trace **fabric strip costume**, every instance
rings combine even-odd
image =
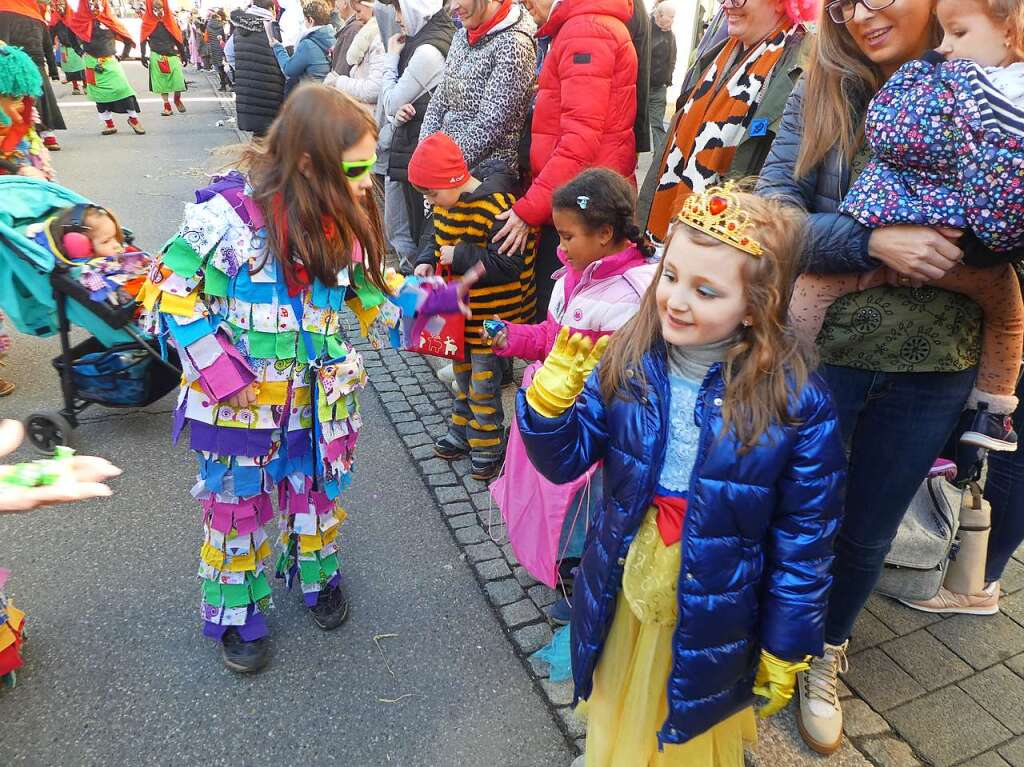
[[[339,584],[338,532],[346,516],[340,501],[352,478],[355,445],[363,422],[357,394],[367,381],[361,357],[342,337],[341,314],[348,307],[359,320],[362,331],[378,344],[385,333],[395,347],[430,315],[459,311],[455,290],[416,278],[386,277],[395,294],[386,296],[366,279],[360,247],[352,255],[353,268],[338,273],[337,286],[327,286],[317,279],[295,286],[268,247],[262,212],[248,195],[244,177],[235,171],[196,193],[196,203],[186,206],[184,225],[164,249],[140,295],[152,331],[169,337],[179,352],[185,375],[172,425],[175,441],[187,427],[190,446],[195,452],[199,471],[193,493],[202,508],[204,533],[199,569],[202,586],[201,615],[206,636],[221,639],[229,627],[236,627],[243,640],[251,641],[268,633],[264,617],[272,601],[266,570],[273,546],[263,526],[273,518],[273,497],[279,506],[278,556],[274,570],[289,588],[298,583],[307,606],[314,606],[321,591]],[[257,401],[250,407],[232,407],[225,401],[254,383]]]

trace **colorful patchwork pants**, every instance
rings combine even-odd
[[[199,573],[203,585],[202,614],[205,635],[220,640],[229,627],[236,627],[243,640],[252,641],[268,634],[264,613],[272,606],[271,591],[264,567],[271,555],[271,542],[263,526],[274,516],[270,491],[228,502],[211,497],[201,501],[204,512],[204,536]],[[339,585],[340,578],[336,540],[340,524],[345,518],[345,511],[321,491],[312,489],[312,479],[302,475],[292,475],[283,479],[276,487],[280,522],[280,551],[275,568],[277,577],[283,578],[290,590],[297,575],[307,607],[314,606],[322,589]]]
[[[491,349],[467,347],[468,361],[454,363],[455,377],[458,387],[447,437],[454,443],[467,448],[473,457],[484,460],[494,460],[500,457],[502,451],[504,416],[501,394],[502,360],[494,355]]]

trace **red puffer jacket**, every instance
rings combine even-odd
[[[633,176],[636,166],[635,138],[633,130],[636,114],[637,56],[625,24],[632,16],[633,0],[562,0],[553,10],[550,18],[537,32],[537,38],[550,37],[551,42],[539,76],[538,89],[532,121],[530,161],[534,179],[528,191],[513,207],[518,216],[535,227],[551,222],[551,193],[587,167],[603,165],[629,178]]]

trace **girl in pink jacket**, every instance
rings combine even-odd
[[[486,324],[493,330],[493,347],[497,356],[521,358],[532,362],[542,362],[551,350],[562,325],[596,339],[620,329],[636,312],[656,269],[634,220],[635,192],[629,181],[607,168],[591,168],[554,192],[551,213],[560,238],[559,258],[565,266],[552,276],[556,280],[546,321],[534,325],[504,324],[496,319]],[[517,539],[514,517],[521,513],[535,515],[561,525],[557,548],[558,573],[567,598],[554,603],[549,615],[556,624],[569,622],[568,597],[571,593],[571,572],[582,553],[586,526],[581,513],[569,514],[570,509],[600,508],[600,483],[586,475],[560,492],[523,493],[521,461],[529,463],[514,426],[506,458],[505,475],[516,477],[514,492],[503,493],[500,479],[493,493],[508,524],[511,543],[521,563],[536,577],[552,586],[550,574],[530,565],[545,558],[536,554],[543,541]],[[516,498],[530,498],[529,509],[517,507]],[[532,366],[525,374],[523,385],[528,386],[533,372]],[[537,482],[547,482],[537,474]]]

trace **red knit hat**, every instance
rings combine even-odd
[[[421,189],[430,190],[456,188],[464,184],[469,177],[469,172],[463,155],[457,144],[444,132],[436,132],[420,142],[409,161],[408,170],[408,182]]]

